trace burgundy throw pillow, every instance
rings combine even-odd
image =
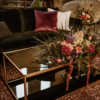
[[[58,32],[57,25],[57,15],[58,11],[49,12],[45,12],[37,10],[34,10],[35,16],[35,30],[33,30],[33,32],[40,31],[53,31]]]

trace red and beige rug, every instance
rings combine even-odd
[[[5,82],[4,68],[2,63],[1,65],[0,63],[0,100],[16,100],[12,93]],[[23,77],[19,72],[11,63],[7,63],[6,66],[6,73],[7,81],[10,81]]]
[[[6,73],[7,81],[10,81],[20,78],[24,77],[23,76],[10,62],[7,62],[6,67]],[[2,79],[5,79],[4,70],[3,64],[0,64],[0,76],[4,78]]]
[[[58,100],[100,100],[100,80],[98,81],[97,81],[89,85],[88,89],[87,89],[84,87],[75,91],[61,97],[62,98],[55,99]]]
[[[0,100],[17,100],[15,98],[7,86],[7,84],[5,84],[5,83],[0,76]]]

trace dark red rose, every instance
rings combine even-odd
[[[62,50],[62,54],[70,54],[71,52],[71,50],[69,46],[66,45],[61,47],[63,48],[60,50]]]
[[[94,49],[95,50],[93,45],[89,45],[88,52],[94,53]]]
[[[72,39],[66,39],[65,41],[68,43],[72,43]]]
[[[90,12],[90,10],[87,10],[87,12]]]
[[[86,15],[84,15],[80,17],[82,18],[80,19],[86,20],[87,19]]]
[[[71,53],[73,57],[79,57],[79,53],[76,52],[76,49],[73,49],[72,53]]]

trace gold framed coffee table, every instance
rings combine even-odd
[[[66,67],[68,64],[65,64],[58,66],[50,68],[49,69],[47,65],[44,67],[45,66],[41,67],[40,68],[40,63],[34,63],[34,58],[41,54],[41,52],[45,52],[46,51],[42,48],[45,46],[36,46],[34,47],[26,48],[12,51],[6,52],[1,53],[3,54],[4,67],[5,77],[6,82],[8,83],[7,79],[6,76],[7,78],[6,71],[6,66],[7,68],[6,63],[7,61],[11,63],[18,71],[23,77],[21,78],[15,79],[11,81],[13,81],[23,79],[24,81],[24,94],[25,98],[23,99],[27,100],[27,90],[26,86],[27,88],[26,84],[27,78],[30,78],[34,76],[41,75],[41,74],[56,70],[62,68]],[[27,68],[27,73],[25,73],[20,69],[24,69],[22,68]]]

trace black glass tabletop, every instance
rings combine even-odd
[[[27,86],[27,99],[30,100],[52,100],[61,96],[65,94],[66,92],[66,69],[64,68],[60,69],[58,69],[54,71],[49,72],[38,75],[28,78],[27,79],[26,88]],[[9,83],[9,85],[18,99],[19,100],[24,100],[24,83],[23,78],[22,80],[18,80],[14,82],[14,81]],[[23,69],[23,72],[27,72],[28,71],[27,69]]]

